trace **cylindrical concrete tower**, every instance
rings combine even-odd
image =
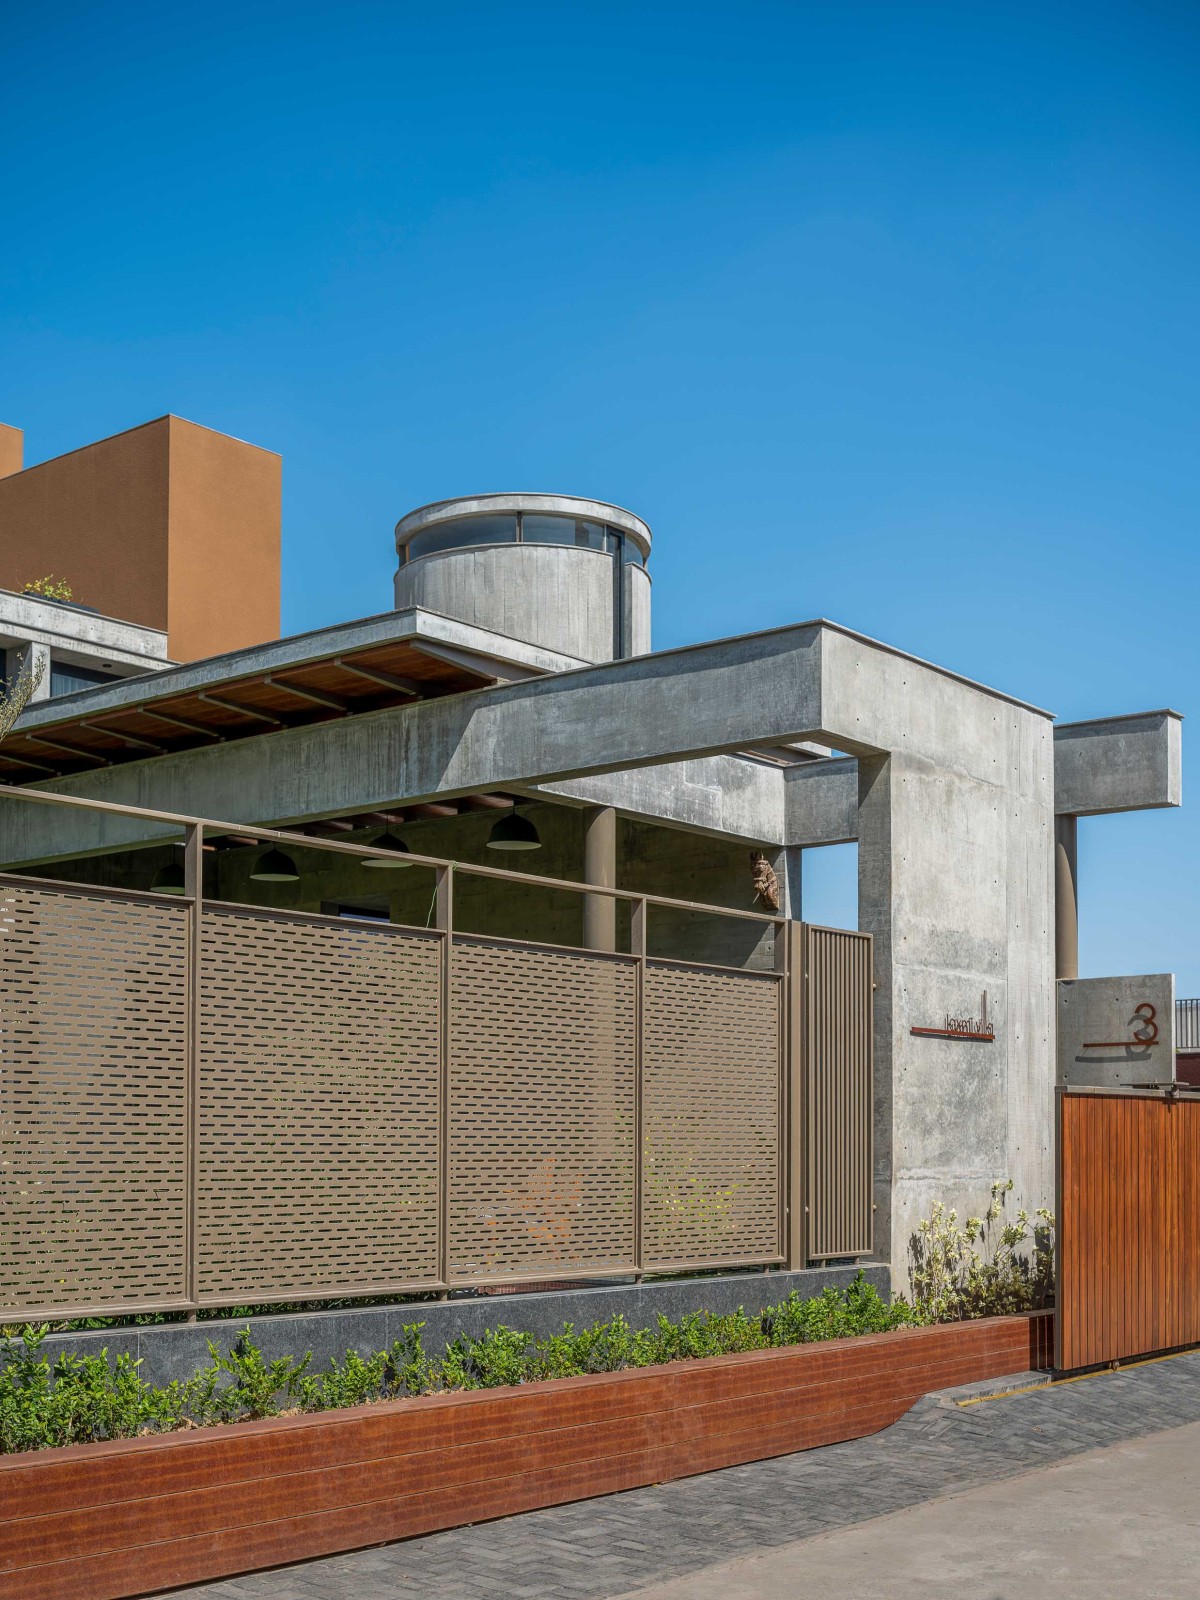
[[[395,527],[399,566],[395,581],[396,609],[417,606],[581,660],[595,662],[645,653],[650,650],[650,581],[646,568],[651,542],[650,527],[633,514],[610,504],[568,496],[514,493],[481,495],[438,502],[410,512]]]

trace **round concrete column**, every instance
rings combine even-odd
[[[589,809],[585,815],[584,878],[587,883],[603,887],[616,888],[616,859],[617,813],[612,807]],[[616,899],[607,895],[584,895],[584,943],[587,948],[610,952],[616,950]]]
[[[1078,979],[1078,965],[1077,816],[1065,815],[1055,818],[1055,939],[1056,977],[1060,979]]]

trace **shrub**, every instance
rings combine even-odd
[[[1053,1213],[1040,1207],[1032,1214],[1020,1208],[1012,1221],[1003,1221],[1005,1202],[1014,1185],[1011,1180],[993,1182],[989,1206],[983,1218],[970,1217],[960,1226],[956,1211],[936,1201],[929,1219],[922,1220],[911,1242],[913,1306],[921,1322],[935,1323],[1041,1309],[1052,1302],[1054,1284]]]
[[[267,1360],[245,1327],[227,1355],[209,1341],[210,1363],[192,1378],[159,1389],[142,1381],[135,1361],[123,1354],[112,1367],[105,1356],[62,1356],[52,1365],[40,1349],[48,1328],[27,1328],[21,1336],[3,1335],[10,1360],[0,1368],[0,1453],[305,1411],[321,1411],[434,1392],[514,1386],[540,1380],[653,1366],[664,1362],[791,1345],[896,1328],[915,1320],[906,1304],[888,1305],[860,1274],[849,1287],[805,1300],[793,1291],[783,1302],[755,1316],[740,1308],[729,1314],[689,1313],[674,1323],[662,1315],[652,1329],[633,1331],[621,1315],[578,1331],[569,1323],[557,1334],[542,1338],[503,1326],[450,1342],[439,1359],[423,1351],[421,1322],[406,1327],[389,1350],[364,1356],[351,1350],[321,1371],[311,1371],[311,1354]]]

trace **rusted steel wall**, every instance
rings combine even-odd
[[[1056,1364],[1063,1369],[1077,1369],[1200,1342],[1200,1098],[1159,1093],[1059,1091],[1059,1186],[1057,1228],[1058,1275]]]
[[[925,1392],[1046,1366],[1052,1318],[1044,1314],[983,1320],[526,1385],[518,1389],[456,1393],[149,1438],[69,1447],[0,1459],[0,1591],[7,1600],[116,1600],[696,1474],[869,1434],[894,1422]]]

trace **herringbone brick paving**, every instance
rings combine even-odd
[[[179,1590],[183,1600],[489,1600],[605,1600],[760,1549],[798,1540],[1030,1470],[1093,1449],[1200,1420],[1200,1351],[1174,1358],[962,1407],[956,1400],[1021,1382],[1014,1379],[928,1397],[891,1428],[867,1438],[640,1490],[536,1512],[283,1569]]]

